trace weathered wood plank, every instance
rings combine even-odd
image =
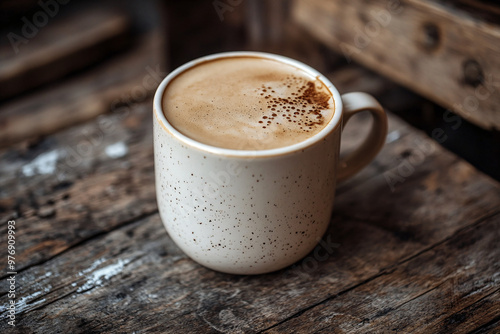
[[[332,304],[355,308],[363,305],[370,293],[380,291],[381,295],[393,296],[400,309],[422,297],[420,292],[450,281],[455,284],[447,287],[456,295],[453,300],[456,310],[480,300],[487,303],[478,310],[482,312],[494,306],[486,300],[495,287],[497,276],[482,276],[481,282],[474,281],[472,274],[493,273],[499,268],[489,266],[499,251],[494,242],[498,236],[499,214],[465,228],[443,242],[419,252],[409,260],[392,262],[389,266],[380,268],[369,276],[362,275],[367,259],[362,259],[363,251],[352,252],[344,249],[344,245],[360,238],[356,233],[336,235],[331,254],[323,249],[317,253],[328,258],[316,262],[317,268],[312,268],[311,262],[303,267],[291,267],[273,274],[256,276],[236,276],[217,273],[197,265],[182,254],[167,236],[157,214],[118,229],[104,236],[100,236],[40,266],[31,267],[18,276],[19,296],[18,328],[42,333],[51,328],[67,331],[79,328],[98,331],[180,331],[189,329],[194,333],[225,332],[253,332],[270,327],[305,310],[304,317],[310,312],[320,311]],[[318,321],[300,321],[303,326],[325,325],[324,320],[346,321],[346,326],[360,317],[336,318],[337,312]],[[368,304],[371,316],[383,316],[386,305],[373,302]],[[391,280],[391,275],[401,275],[412,282],[415,276],[421,277],[425,282],[409,284],[405,281]],[[362,301],[349,303],[343,300],[352,292]],[[387,247],[387,253],[404,252],[403,247]],[[438,302],[444,298],[440,295],[431,301],[443,308],[448,304]],[[384,242],[383,232],[372,236],[378,242]],[[359,230],[370,230],[367,223],[358,225]],[[453,262],[457,247],[461,248],[459,257]],[[417,305],[418,310],[426,311],[427,304]],[[444,319],[454,314],[445,312],[440,316]],[[477,263],[467,260],[481,258]],[[386,252],[378,252],[380,259]],[[405,312],[416,312],[415,307]],[[470,316],[481,314],[470,311]],[[7,296],[1,296],[0,300],[4,302]],[[443,261],[434,262],[435,256]],[[4,323],[0,323],[0,328],[6,328]]]
[[[62,80],[50,87],[44,87],[21,99],[15,99],[0,106],[0,147],[6,147],[26,139],[36,140],[41,136],[47,135],[64,128],[90,120],[101,114],[114,112],[148,100],[154,93],[157,86],[166,74],[165,42],[163,26],[159,23],[150,30],[138,36],[136,46],[127,52],[119,54],[79,75]]]
[[[57,135],[52,136],[37,147],[25,150],[7,150],[0,154],[0,198],[4,204],[0,208],[0,220],[4,223],[10,217],[17,217],[27,225],[19,237],[23,239],[17,249],[17,257],[20,262],[18,270],[43,261],[86,239],[144,215],[156,211],[152,149],[151,103],[144,103],[131,108],[128,112],[106,115],[90,123],[67,130]],[[52,160],[40,161],[40,157],[52,155]],[[0,238],[1,242],[6,242],[6,234],[2,234]]]
[[[292,16],[295,21],[330,47],[342,53],[348,61],[355,60],[372,69],[379,72],[448,108],[474,123],[485,128],[500,129],[500,114],[497,109],[500,104],[499,79],[497,75],[500,71],[500,27],[499,22],[500,12],[488,11],[488,17],[494,16],[495,20],[483,20],[474,13],[469,13],[447,1],[413,0],[389,1],[380,0],[367,2],[360,0],[350,1],[298,0],[293,3]]]
[[[393,91],[397,88],[396,84],[358,65],[351,64],[349,65],[343,66],[331,72],[326,75],[339,91],[342,94],[354,91],[360,91],[368,93],[378,97],[386,93]]]
[[[128,34],[132,20],[125,14],[118,11],[100,7],[94,7],[62,17],[55,16],[47,26],[40,29],[33,40],[25,39],[25,43],[4,44],[0,46],[0,100],[1,100],[50,82],[90,65],[123,48],[131,38]],[[12,31],[8,34],[16,34],[17,38],[24,38],[21,32]]]
[[[268,332],[277,333],[286,333],[290,331],[325,333],[329,332],[354,333],[414,332],[423,333],[468,333],[490,322],[499,316],[500,302],[500,271],[498,239],[500,238],[500,214],[465,228],[451,238],[400,264],[388,269],[375,278],[340,295],[330,297],[320,304],[273,328]]]

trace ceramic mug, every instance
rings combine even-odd
[[[383,146],[387,132],[387,119],[384,110],[372,96],[358,92],[341,95],[327,78],[309,66],[289,58],[272,54],[256,52],[232,52],[211,55],[189,62],[170,73],[159,85],[154,98],[154,152],[157,201],[162,222],[173,241],[192,259],[209,268],[226,273],[239,274],[257,274],[270,272],[289,266],[309,253],[321,239],[329,224],[333,207],[336,182],[343,180],[353,175],[369,163]],[[270,59],[292,65],[321,80],[330,91],[334,99],[335,111],[333,117],[323,130],[304,141],[285,147],[263,150],[239,150],[214,147],[194,140],[177,131],[169,122],[162,110],[162,100],[166,87],[176,76],[199,63],[215,59],[248,56]],[[365,110],[372,113],[374,121],[367,137],[360,147],[344,159],[339,159],[342,128],[353,114]]]

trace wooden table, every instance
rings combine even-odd
[[[133,91],[162,59],[158,46],[160,39],[153,34],[148,47],[142,45],[123,59],[99,65],[93,72],[85,71],[78,77],[0,106],[0,247],[3,261],[0,285],[0,331],[12,333],[276,333],[483,333],[500,332],[500,185],[390,113],[387,144],[374,162],[352,179],[338,186],[335,209],[330,226],[319,246],[301,261],[290,267],[274,273],[256,276],[237,276],[218,273],[198,265],[179,250],[169,237],[161,223],[155,199],[152,135],[151,90],[146,98],[129,104],[127,98],[110,109],[111,101]],[[357,66],[337,70],[329,75],[342,92],[361,90],[380,95],[382,90],[396,92],[394,85],[388,85]],[[15,328],[8,324],[9,291],[7,249],[9,221],[15,221]],[[369,118],[361,115],[351,121],[343,136],[343,151],[356,146],[369,124]],[[53,122],[46,121],[52,115],[56,115]]]
[[[157,210],[154,187],[151,104],[146,102],[136,105],[127,115],[111,114],[54,134],[33,148],[19,144],[0,151],[1,222],[2,226],[1,241],[4,262],[1,283],[1,330],[9,329],[5,309],[9,302],[6,270],[7,220],[16,221],[16,331],[23,333],[115,332],[119,333],[168,332],[177,333],[310,332],[363,333],[373,332],[466,333],[494,332],[500,328],[500,185],[476,170],[391,114],[388,141],[382,152],[370,166],[348,182],[339,185],[332,222],[320,246],[303,260],[288,268],[271,274],[255,276],[237,276],[218,273],[196,264],[179,250],[164,230]],[[347,149],[367,123],[362,116],[345,131],[344,143]],[[87,144],[90,153],[79,161],[74,153]],[[104,133],[101,126],[107,120],[114,126]]]

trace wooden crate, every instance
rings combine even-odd
[[[292,20],[297,23],[330,47],[343,54],[348,62],[354,60],[382,74],[449,109],[468,120],[486,129],[500,129],[500,5],[491,2],[464,0],[454,2],[422,0],[375,0],[371,1],[355,0],[295,0],[292,5]]]

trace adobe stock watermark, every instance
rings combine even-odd
[[[63,164],[58,165],[57,176],[60,182],[65,180],[67,174],[72,170],[84,162],[86,158],[90,157],[96,149],[104,143],[105,136],[113,133],[119,128],[119,123],[130,114],[130,110],[136,105],[146,100],[161,82],[168,73],[161,71],[159,64],[154,68],[148,65],[144,68],[146,73],[143,78],[141,84],[135,86],[129,91],[120,95],[111,102],[111,117],[106,115],[102,115],[97,118],[97,127],[83,128],[81,132],[85,138],[80,141],[74,146],[66,146],[62,155],[64,157]]]
[[[242,0],[214,0],[212,3],[215,10],[221,22],[224,21],[226,12],[233,12],[237,6],[238,6],[244,1]]]
[[[331,239],[331,235],[327,233],[326,237],[319,240],[318,244],[310,254],[301,260],[294,264],[289,267],[286,274],[309,273],[314,272],[319,268],[319,264],[328,260],[335,252],[341,245],[332,241]]]
[[[391,15],[397,15],[401,13],[404,8],[399,0],[388,0],[384,9],[376,10],[370,10],[369,15],[371,19],[364,25],[363,29],[356,27],[352,45],[344,42],[340,42],[340,49],[349,64],[352,60],[352,56],[360,53],[371,44],[373,40],[381,33],[382,29],[386,28],[391,23],[393,16]]]
[[[210,171],[207,179],[202,186],[187,189],[190,200],[189,202],[184,202],[180,205],[176,205],[172,206],[175,216],[180,217],[194,216],[194,219],[199,220],[203,220],[205,216],[201,212],[205,211],[204,204],[207,200],[213,200],[220,196],[221,189],[230,185],[232,181],[242,173],[243,168],[239,162],[235,161],[228,161],[222,169],[217,171]]]
[[[8,298],[8,302],[6,307],[6,314],[7,322],[10,326],[15,327],[16,323],[16,314],[17,316],[16,307],[16,277],[17,273],[16,268],[16,220],[9,220],[7,224],[7,275],[8,289],[6,293]]]
[[[181,216],[189,216],[196,213],[201,204],[207,199],[211,199],[212,200],[220,196],[222,188],[228,187],[234,179],[238,177],[242,173],[243,169],[242,164],[236,161],[228,161],[224,166],[218,170],[213,170],[209,172],[209,176],[203,185],[188,190],[191,198],[191,203],[186,203],[181,206],[177,206],[173,209]],[[238,142],[234,143],[236,150],[246,150],[250,142],[252,145],[252,150],[259,150],[267,148],[270,142],[275,139],[262,133],[257,133],[255,138],[243,138]],[[246,158],[246,162],[250,162],[256,158],[250,154]]]
[[[21,19],[23,24],[21,28],[21,35],[11,32],[7,33],[7,38],[9,41],[16,55],[20,52],[19,46],[23,44],[28,44],[30,40],[37,36],[40,30],[47,25],[50,19],[55,17],[59,12],[61,5],[66,5],[71,0],[41,0],[37,2],[41,9],[34,13],[30,20],[25,15]]]
[[[436,149],[436,144],[429,140],[424,140],[417,138],[413,141],[414,147],[408,154],[404,156],[397,166],[390,170],[384,172],[384,177],[391,191],[394,192],[398,183],[404,183],[406,179],[413,175],[417,167],[425,161],[426,157],[434,153]]]
[[[402,184],[416,171],[417,167],[423,163],[427,157],[434,153],[436,146],[435,142],[419,139],[415,139],[414,148],[407,156],[402,159],[396,167],[383,173],[384,177],[391,191],[394,192],[397,184]],[[484,101],[493,95],[500,87],[500,81],[496,81],[493,75],[489,74],[485,78],[482,85],[476,87],[473,94],[466,95],[461,103],[455,103],[452,110],[456,110],[467,116],[478,111],[480,101]],[[463,123],[463,119],[459,114],[447,109],[443,114],[442,119],[449,128],[454,131],[458,130]],[[449,139],[448,135],[443,127],[436,127],[431,132],[431,138],[437,143],[442,144]]]

